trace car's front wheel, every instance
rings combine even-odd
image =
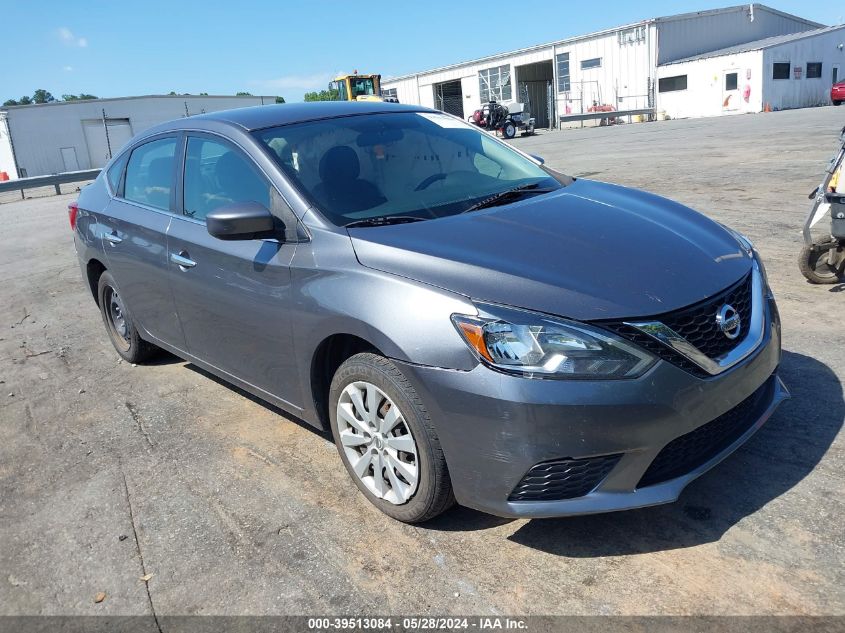
[[[330,413],[333,436],[344,465],[355,483],[367,499],[386,514],[403,522],[416,523],[428,520],[442,513],[455,502],[444,455],[429,415],[418,395],[405,377],[390,360],[373,353],[360,353],[346,360],[336,372],[330,388]]]
[[[105,271],[100,277],[98,285],[98,301],[103,321],[112,343],[119,355],[125,360],[131,363],[140,363],[152,357],[159,349],[154,345],[142,339],[135,324],[126,308],[122,297],[113,278],[109,272]]]

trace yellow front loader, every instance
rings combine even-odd
[[[360,74],[356,73],[341,75],[329,83],[329,90],[337,91],[337,99],[341,101],[385,101],[396,102],[395,97],[383,97],[381,90],[381,74]]]

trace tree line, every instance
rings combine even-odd
[[[2,106],[11,106],[37,104],[50,103],[59,101],[51,93],[43,89],[38,89],[30,96],[26,95],[16,99],[7,99]],[[76,94],[65,94],[61,95],[61,101],[71,101],[92,100],[99,99],[95,95],[84,93]],[[285,103],[285,99],[280,96],[275,96],[275,103]],[[253,96],[248,92],[237,92],[235,96]],[[171,96],[177,95],[176,91],[172,91],[168,94]],[[208,93],[203,92],[197,96],[208,96]],[[191,93],[183,93],[183,96],[192,96]]]

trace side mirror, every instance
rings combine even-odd
[[[545,160],[541,157],[537,155],[531,154],[529,155],[541,164],[541,165],[545,163]]]
[[[207,231],[213,236],[222,240],[246,240],[276,237],[274,217],[266,207],[256,202],[245,202],[241,203],[234,203],[220,207],[206,216]]]

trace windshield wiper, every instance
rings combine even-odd
[[[539,183],[533,183],[520,186],[501,192],[492,195],[472,205],[461,213],[469,212],[494,206],[503,202],[508,198],[517,197],[526,194],[538,194],[547,193],[558,190],[558,188],[539,188]]]
[[[353,228],[364,227],[383,226],[395,224],[408,223],[427,220],[424,218],[413,216],[378,216],[354,221],[343,226],[346,228]]]

